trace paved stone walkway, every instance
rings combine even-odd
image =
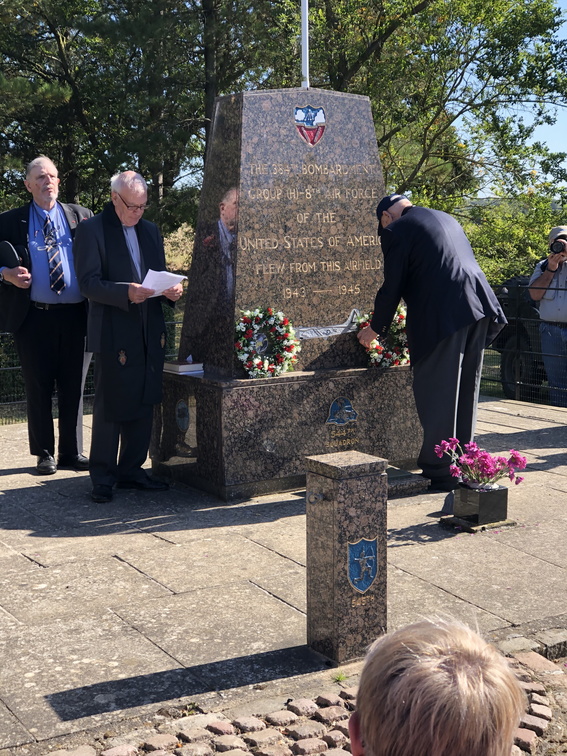
[[[0,756],[36,756],[63,750],[78,756],[94,755],[121,745],[111,739],[142,731],[119,747],[157,751],[147,737],[180,734],[178,715],[195,711],[232,724],[246,749],[256,752],[237,723],[240,717],[255,716],[274,729],[267,716],[286,709],[289,698],[317,701],[321,695],[356,687],[360,661],[337,670],[305,646],[305,537],[304,492],[260,497],[228,506],[201,492],[176,487],[164,495],[119,491],[111,505],[96,506],[90,501],[88,475],[65,470],[47,478],[36,476],[27,449],[27,426],[4,426],[0,435],[0,659]],[[530,704],[551,707],[554,715],[548,728],[532,723],[522,747],[533,751],[537,738],[564,737],[555,726],[555,711],[566,710],[563,664],[544,659],[567,656],[567,552],[564,547],[567,528],[567,410],[488,399],[480,405],[479,442],[494,453],[516,448],[529,457],[526,481],[510,492],[509,514],[517,526],[473,534],[439,528],[444,494],[421,494],[391,501],[388,508],[388,625],[391,630],[427,615],[451,615],[470,624],[520,662],[523,674],[543,685]],[[277,745],[292,750],[296,742],[284,725]],[[196,745],[181,739],[166,747],[167,752]],[[214,732],[200,747],[217,749]],[[318,737],[330,749],[347,747]],[[536,669],[537,664],[554,664],[551,669]],[[547,722],[535,708],[531,715]]]

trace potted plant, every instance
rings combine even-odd
[[[528,460],[515,450],[510,450],[508,456],[492,455],[474,442],[468,443],[461,447],[458,439],[450,438],[435,446],[435,453],[441,459],[446,453],[452,460],[450,467],[451,475],[459,479],[460,486],[454,491],[453,515],[481,525],[507,520],[507,508],[508,488],[499,484],[498,481],[506,477],[517,485],[524,479],[515,473],[519,470],[524,470]]]

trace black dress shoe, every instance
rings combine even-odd
[[[135,480],[131,481],[121,481],[117,483],[117,488],[150,491],[164,491],[169,490],[169,484],[148,476],[144,479],[139,481]]]
[[[37,462],[36,469],[38,473],[44,475],[49,475],[57,473],[57,467],[53,456],[49,455],[45,455],[43,456],[37,456]]]
[[[91,498],[94,502],[101,503],[107,503],[111,501],[113,497],[112,486],[102,484],[98,484],[93,487],[91,494]]]
[[[84,471],[89,469],[89,460],[84,454],[79,454],[75,455],[59,455],[57,463],[58,467],[69,468],[79,471]]]

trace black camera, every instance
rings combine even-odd
[[[566,241],[566,239],[563,235],[555,239],[550,245],[550,251],[555,254],[565,252],[565,245],[560,240]]]

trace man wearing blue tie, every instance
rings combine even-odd
[[[92,211],[78,205],[58,203],[59,180],[57,168],[49,158],[40,155],[27,166],[25,184],[32,197],[30,204],[0,214],[0,240],[11,243],[19,260],[20,265],[0,267],[0,329],[13,333],[20,360],[26,392],[30,454],[37,456],[36,470],[40,474],[54,474],[58,466],[81,470],[88,470],[88,460],[77,445],[77,429],[81,400],[86,328],[86,307],[74,272],[73,239],[78,223],[92,216]],[[55,460],[55,438],[52,411],[52,395],[57,389],[59,424],[57,464]]]

